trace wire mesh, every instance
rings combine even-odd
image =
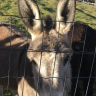
[[[79,52],[75,51],[59,51],[62,53],[71,53],[69,52],[76,54],[81,54],[82,56],[81,55],[81,60],[79,70],[78,75],[77,77],[66,77],[66,76],[62,78],[63,77],[57,78],[59,77],[53,77],[54,73],[55,63],[54,61],[53,73],[52,77],[44,78],[46,77],[40,77],[40,70],[42,57],[42,52],[54,52],[55,54],[55,62],[56,60],[56,54],[57,50],[45,50],[42,48],[40,50],[36,50],[30,49],[27,50],[28,47],[27,45],[28,41],[28,18],[31,18],[29,17],[20,17],[13,15],[1,15],[4,16],[10,16],[10,49],[9,48],[1,47],[0,46],[0,50],[10,50],[9,58],[9,65],[8,76],[0,77],[1,78],[8,78],[8,83],[7,90],[10,90],[9,89],[9,84],[10,84],[9,82],[10,78],[21,78],[23,77],[18,77],[10,76],[10,70],[11,56],[11,51],[17,51],[26,50],[30,52],[41,52],[41,55],[39,69],[39,73],[38,77],[28,77],[24,74],[27,74],[25,73],[26,65],[26,55],[25,57],[24,72],[23,84],[22,91],[22,96],[23,96],[24,84],[24,78],[35,79],[37,79],[38,80],[37,84],[36,95],[37,96],[38,91],[39,89],[38,87],[39,79],[42,78],[47,79],[52,78],[52,82],[53,82],[53,78],[64,79],[65,79],[64,83],[63,88],[62,96],[63,96],[65,84],[66,82],[66,79],[68,78],[72,79],[77,78],[77,81],[75,89],[74,96],[76,95],[77,86],[80,78],[83,79],[87,78],[88,80],[89,78],[88,85],[86,91],[86,92],[85,96],[87,96],[87,93],[90,81],[90,78],[94,78],[95,79],[96,77],[91,76],[93,65],[95,57],[96,51],[96,47],[94,52],[93,50],[90,52],[84,50],[85,45],[86,41],[85,43],[87,36],[86,38],[87,30],[87,25],[86,28],[86,32],[84,40],[83,51],[77,51]],[[26,48],[20,48],[22,49],[18,48],[19,49],[15,48],[11,48],[11,29],[12,31],[11,27],[12,23],[11,24],[12,18],[12,17],[25,18],[27,18],[27,33],[26,44]],[[92,65],[91,69],[90,74],[88,77],[84,77],[80,76],[80,72],[83,58],[84,53],[85,54],[93,54],[94,56]],[[73,24],[73,28],[71,40],[71,47],[72,45],[73,36],[74,30],[74,23],[76,22],[65,22],[67,23],[71,23]],[[44,26],[43,28],[43,32],[42,43],[42,47],[43,47],[44,30]],[[59,30],[60,28],[60,23],[65,21],[52,21],[55,22],[59,22]],[[51,96],[51,90],[52,84],[51,82],[50,91],[50,96]],[[46,19],[35,19],[38,20],[42,20],[42,21]],[[90,23],[86,23],[86,25],[90,24]],[[59,37],[59,31],[58,33],[58,39]],[[92,25],[96,25],[96,24],[91,24]],[[8,95],[8,91],[7,91],[7,95]],[[58,42],[58,40],[56,41]],[[58,45],[58,43],[56,44]]]

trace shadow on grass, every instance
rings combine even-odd
[[[46,10],[53,13],[54,12],[56,12],[51,8],[43,8]]]
[[[96,17],[92,16],[93,15],[88,14],[81,10],[77,8],[75,9],[81,12],[94,19],[96,19]]]
[[[39,5],[46,6],[46,5],[41,3],[39,0],[35,0],[38,6]]]

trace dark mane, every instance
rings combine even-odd
[[[46,15],[44,20],[45,30],[48,31],[52,28],[53,22],[52,21],[52,17],[50,15]]]
[[[81,21],[78,21],[74,23],[74,26],[73,24],[68,34],[68,39],[71,45],[71,39],[72,41],[72,47],[73,51],[78,52],[83,51],[83,45],[84,47],[84,51],[87,52],[93,52],[95,51],[96,43],[96,31],[89,26],[85,24],[85,23]],[[80,74],[79,76],[84,77],[89,77],[90,75],[90,73],[92,65],[94,54],[86,53],[87,54],[83,54],[83,56],[81,67]],[[78,76],[78,69],[79,71],[82,55],[82,54],[77,53],[77,54],[74,53],[72,57],[71,63],[72,71],[72,77],[79,77]],[[92,96],[93,92],[93,88],[94,80],[96,79],[92,78],[90,80],[88,92],[86,96]],[[76,79],[72,79],[72,95],[70,96],[74,96],[75,89],[77,80],[77,78]],[[83,83],[84,90],[84,94],[85,94],[89,78],[84,79],[86,78],[82,79]],[[94,62],[91,76],[94,77],[95,77],[95,73],[94,75],[95,71],[96,63],[96,57],[94,61]],[[80,88],[78,88],[82,85],[78,86],[80,85],[78,83],[77,90],[75,96],[82,96],[81,91],[80,93]],[[72,31],[73,33],[73,39],[72,36]],[[84,45],[85,42],[85,47]]]

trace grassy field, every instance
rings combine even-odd
[[[20,18],[16,17],[15,16],[19,16],[18,9],[18,4],[17,0],[0,0],[0,22],[3,22],[10,23],[10,16],[1,16],[4,15],[16,15],[14,16],[12,16],[12,24],[16,26],[26,34],[26,32],[25,28],[24,28],[22,23],[21,22]],[[91,23],[87,25],[91,26],[94,30],[95,29],[96,31],[96,25],[93,24],[96,24],[96,6],[87,5],[79,2],[76,2],[76,13],[74,22],[75,21],[82,21],[86,23]],[[59,0],[36,0],[37,3],[39,7],[41,13],[41,17],[44,18],[46,14],[50,14],[52,17],[54,21],[55,17],[56,9],[56,5],[58,1]],[[95,81],[94,89],[96,90],[96,83]],[[93,96],[96,96],[96,92],[94,92]],[[9,94],[11,94],[10,91]],[[6,94],[6,91],[5,92]]]
[[[75,21],[80,20],[78,21],[82,21],[86,23],[91,23],[89,24],[92,28],[96,29],[96,26],[94,25],[90,25],[92,24],[96,24],[96,7],[94,6],[88,5],[81,3],[76,2],[76,10]],[[56,7],[58,0],[36,0],[37,3],[39,7],[41,14],[41,16],[43,19],[46,14],[50,14],[52,16],[53,20],[55,19]],[[0,14],[3,15],[14,15],[19,16],[18,9],[18,4],[17,0],[14,0],[14,3],[13,0],[0,0]],[[12,24],[18,27],[24,32],[26,33],[25,29],[24,29],[20,20],[20,18],[16,17],[12,17]],[[0,22],[5,22],[10,23],[10,16],[0,16]]]

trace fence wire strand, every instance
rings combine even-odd
[[[10,75],[10,70],[11,58],[11,49],[9,52],[9,62],[8,75],[8,81],[7,92],[7,96],[8,96],[9,85]],[[12,35],[11,33],[12,29],[11,31],[12,20],[12,16],[10,16],[10,50],[11,48],[11,37]]]
[[[95,51],[92,63],[90,74],[89,79],[87,86],[87,87],[86,91],[85,96],[87,96],[88,92],[89,85],[91,77],[93,67],[95,58],[96,52],[96,48],[95,46]]]
[[[81,71],[81,67],[83,59],[83,57],[84,53],[83,55],[85,45],[87,33],[87,24],[86,27],[86,31],[84,39],[83,49],[81,59],[80,65],[78,73],[77,81],[75,89],[74,96],[75,96],[76,92],[79,79],[80,71]]]
[[[41,51],[40,61],[39,66],[39,72],[38,77],[37,81],[38,79],[37,83],[36,94],[36,96],[37,96],[38,91],[39,87],[38,89],[39,85],[40,73],[41,64],[42,56],[42,52],[44,51]],[[42,45],[41,49],[43,49],[43,44],[44,32],[44,26],[43,28],[43,32],[42,41]]]
[[[8,49],[9,48],[0,47],[0,50],[9,50],[9,63],[8,76],[0,77],[1,78],[8,78],[7,94],[7,96],[8,96],[9,84],[10,77],[11,78],[21,78],[23,77],[18,77],[10,76],[10,72],[11,56],[11,51],[14,50],[12,51],[17,51],[26,50],[28,52],[41,52],[40,62],[39,67],[39,73],[38,77],[28,77],[25,75],[26,65],[27,60],[26,62],[26,55],[25,57],[24,72],[23,83],[22,92],[22,96],[23,96],[24,84],[24,82],[25,78],[36,79],[37,81],[36,96],[38,96],[39,88],[39,82],[41,78],[48,79],[50,79],[51,78],[52,80],[50,87],[50,96],[51,96],[51,92],[53,83],[53,79],[55,78],[59,79],[63,79],[64,80],[62,95],[63,96],[65,90],[64,90],[65,88],[66,80],[70,78],[72,79],[77,78],[76,87],[75,86],[74,96],[76,95],[76,92],[78,84],[79,78],[89,78],[88,84],[87,87],[85,96],[87,96],[89,85],[91,77],[92,78],[96,79],[96,77],[92,77],[91,75],[93,67],[95,56],[96,52],[96,48],[95,46],[95,51],[89,52],[88,52],[84,50],[85,45],[86,41],[85,43],[87,36],[86,38],[88,24],[89,24],[91,23],[85,23],[86,25],[86,31],[84,39],[83,50],[84,51],[77,51],[79,52],[71,51],[59,51],[62,53],[70,53],[68,52],[76,54],[80,54],[82,55],[81,57],[80,68],[79,66],[78,76],[76,77],[68,77],[66,76],[62,78],[63,77],[57,78],[59,77],[54,77],[54,73],[56,61],[56,52],[58,51],[56,47],[56,50],[51,50],[53,51],[48,50],[44,50],[43,47],[44,31],[44,25],[43,28],[42,45],[42,48],[40,50],[36,50],[30,49],[27,50],[28,46],[27,47],[28,39],[28,18],[30,17],[20,17],[13,15],[0,15],[3,16],[10,16],[10,48]],[[20,49],[16,48],[12,48],[11,43],[11,35],[12,35],[11,33],[12,29],[11,24],[12,26],[12,17],[25,18],[27,18],[27,33],[26,44],[26,48],[22,48]],[[53,70],[52,77],[47,77],[48,78],[42,77],[40,77],[40,72],[42,57],[42,52],[54,52],[55,54],[55,58]],[[80,76],[80,72],[82,64],[83,56],[85,54],[94,54],[92,65],[90,73],[90,76],[86,77],[82,77]],[[74,23],[76,22],[65,22],[68,23],[73,23],[73,27],[71,41],[71,45],[72,47],[72,43],[74,31]],[[59,22],[59,29],[60,31],[60,23],[64,21],[52,21],[55,22]],[[58,35],[57,44],[58,46],[59,32],[58,30]],[[42,21],[46,19],[34,19],[37,20],[42,20]],[[92,25],[96,25],[96,24],[91,24]],[[43,90],[44,92],[44,89]]]

